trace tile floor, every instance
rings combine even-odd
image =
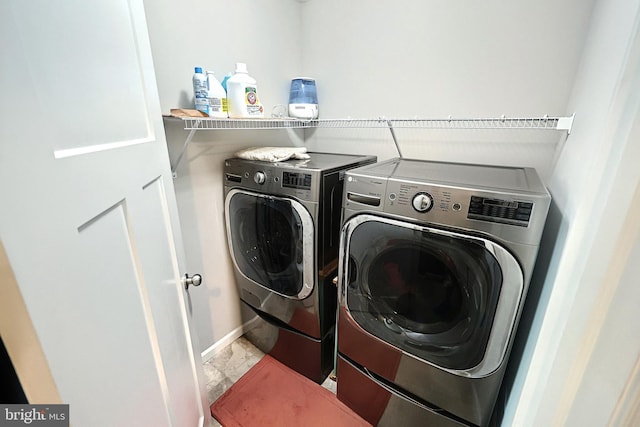
[[[263,357],[264,353],[251,344],[245,337],[240,337],[229,345],[216,353],[213,358],[203,364],[209,400],[212,403],[236,382],[243,375]],[[336,383],[331,376],[321,385],[336,394]],[[213,423],[213,427],[219,427],[220,425],[214,418]]]

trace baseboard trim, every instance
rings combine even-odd
[[[214,357],[216,353],[224,348],[243,335],[246,331],[250,329],[250,325],[255,322],[256,318],[252,318],[252,319],[240,326],[234,329],[219,340],[206,349],[201,353],[202,362],[205,363]]]
[[[244,324],[234,329],[212,345],[206,349],[201,353],[201,357],[203,362],[204,363],[208,361],[219,351],[224,348],[238,338],[243,335],[244,329]]]

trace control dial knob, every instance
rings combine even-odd
[[[260,171],[259,171],[255,173],[254,178],[254,182],[261,185],[265,183],[266,179],[266,175],[264,172]]]
[[[425,192],[422,192],[415,195],[412,200],[412,204],[415,210],[422,213],[428,212],[433,206],[433,199],[431,195]]]

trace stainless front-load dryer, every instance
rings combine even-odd
[[[321,153],[309,153],[311,159],[270,162],[232,158],[225,160],[224,170],[225,213],[228,244],[234,267],[236,282],[245,318],[246,336],[259,348],[314,381],[321,383],[333,368],[335,345],[335,317],[338,291],[332,281],[337,273],[337,267],[344,174],[346,170],[374,162],[376,157],[367,156]]]
[[[346,172],[339,284],[337,394],[341,400],[374,425],[405,426],[423,425],[436,426],[487,425],[495,404],[536,257],[551,198],[534,169],[458,164],[395,159]]]

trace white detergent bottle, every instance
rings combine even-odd
[[[207,78],[203,73],[201,67],[195,67],[195,72],[192,79],[193,84],[194,96],[194,101],[195,109],[203,112],[208,114],[209,110],[208,108],[207,91]]]
[[[209,117],[218,118],[228,118],[227,109],[227,105],[226,92],[220,83],[215,77],[214,73],[210,71],[207,71],[207,87],[208,113]]]
[[[262,105],[259,100],[257,90],[256,80],[248,75],[247,68],[245,63],[236,63],[236,69],[234,75],[227,80],[227,94],[229,113],[229,118],[264,118],[264,110]]]

